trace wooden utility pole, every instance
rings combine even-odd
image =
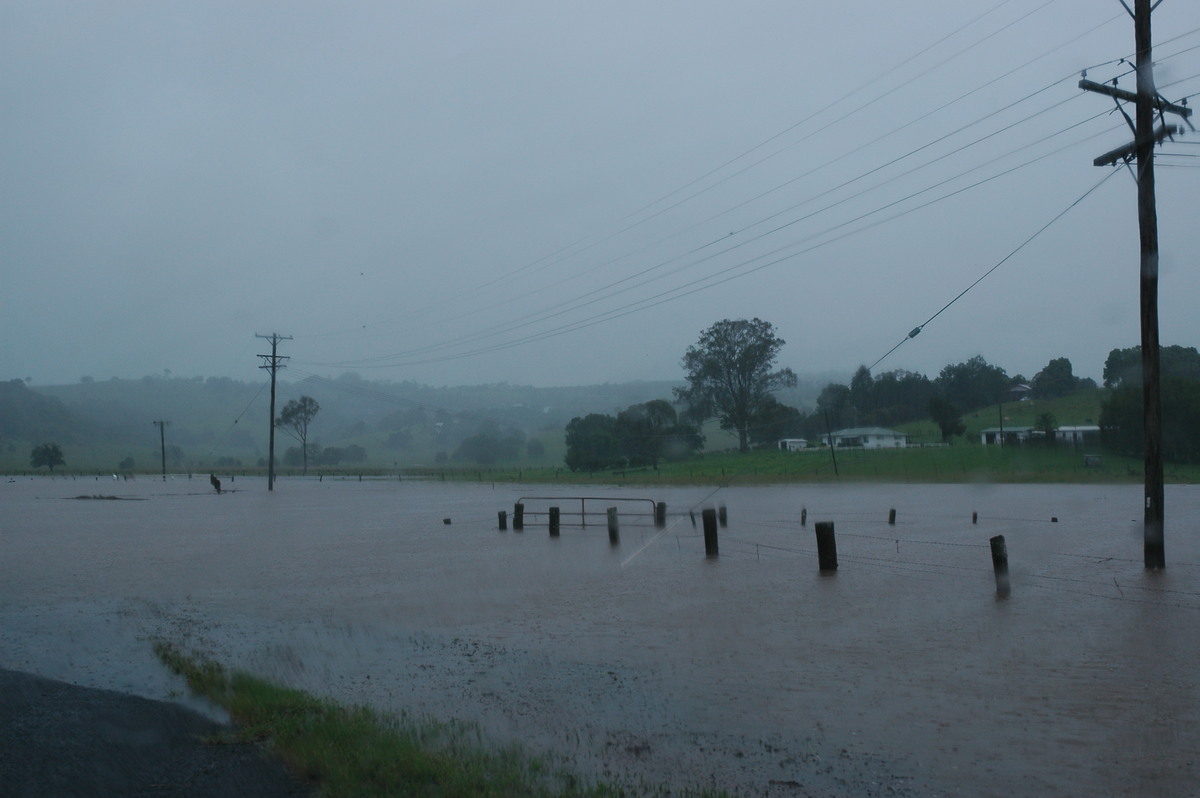
[[[1162,0],[1134,0],[1135,8],[1131,11],[1124,0],[1119,0],[1134,19],[1135,41],[1136,95],[1115,88],[1081,79],[1080,88],[1107,94],[1116,100],[1135,101],[1134,142],[1095,159],[1095,166],[1112,165],[1136,158],[1140,244],[1140,291],[1144,450],[1144,563],[1146,568],[1157,569],[1165,567],[1163,467],[1161,441],[1160,349],[1158,314],[1158,288],[1159,256],[1153,156],[1156,144],[1180,130],[1177,126],[1161,124],[1155,129],[1154,118],[1169,112],[1187,119],[1192,111],[1185,106],[1168,103],[1157,95],[1153,73],[1151,21],[1152,12]]]
[[[160,433],[160,442],[162,473],[162,478],[165,483],[166,480],[166,469],[165,446],[165,427],[171,423],[171,421],[159,420],[151,422],[155,425],[159,427]]]
[[[273,332],[271,335],[255,335],[256,338],[262,338],[271,342],[271,353],[257,355],[265,361],[259,368],[269,370],[271,375],[269,448],[268,459],[268,490],[273,492],[274,474],[275,423],[276,385],[276,374],[279,369],[285,367],[284,363],[289,357],[277,355],[278,343],[282,340],[292,340],[292,336],[281,336]]]

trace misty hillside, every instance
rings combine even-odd
[[[216,465],[252,467],[265,460],[268,447],[269,382],[249,383],[222,377],[188,378],[155,375],[137,379],[85,380],[67,385],[28,387],[19,379],[3,385],[0,403],[0,466],[16,470],[27,466],[29,447],[45,440],[63,444],[69,467],[109,471],[131,461],[134,468],[154,468],[161,458],[158,421],[168,422],[165,432],[169,468],[197,470]],[[278,383],[276,416],[289,401],[308,395],[320,405],[309,441],[323,448],[361,446],[369,463],[398,466],[433,462],[435,458],[450,458],[466,438],[484,434],[511,441],[522,457],[543,464],[561,463],[563,429],[572,418],[593,413],[614,414],[632,404],[671,397],[676,381],[638,382],[547,388],[502,383],[438,388],[413,382],[372,381],[351,373],[332,379],[314,377]],[[801,378],[799,385],[780,394],[781,402],[811,408],[821,387],[834,377],[824,375]],[[280,458],[298,442],[279,431],[275,451]]]
[[[19,441],[57,441],[63,443],[72,443],[89,436],[90,431],[86,422],[73,414],[56,398],[31,390],[21,379],[0,382],[0,445],[6,449]]]

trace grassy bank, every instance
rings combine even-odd
[[[404,472],[411,476],[452,480],[578,484],[681,484],[738,485],[837,482],[841,481],[923,483],[989,482],[998,483],[1077,483],[1090,484],[1141,483],[1143,476],[1141,459],[1103,454],[1097,464],[1085,464],[1083,452],[1063,447],[1005,447],[962,445],[958,446],[875,450],[837,450],[836,461],[828,449],[814,449],[797,452],[765,451],[712,453],[686,462],[664,463],[659,467],[595,472],[572,472],[565,468],[470,468],[414,469]],[[1189,484],[1200,482],[1200,465],[1167,463],[1164,476],[1168,483]]]
[[[366,707],[344,707],[297,690],[280,687],[242,672],[230,672],[211,660],[189,656],[169,643],[156,642],[155,651],[166,667],[185,677],[191,690],[229,711],[238,740],[263,742],[321,796],[389,796],[418,795],[427,798],[491,797],[510,796],[600,798],[667,795],[717,798],[727,793],[652,787],[633,790],[601,783],[587,783],[565,771],[548,767],[545,761],[519,748],[488,746],[473,725],[385,714]]]
[[[307,479],[349,480],[422,478],[455,481],[591,484],[737,485],[863,481],[922,483],[984,482],[1003,483],[1073,483],[1092,484],[1139,483],[1143,480],[1142,459],[1102,453],[1097,461],[1087,465],[1082,450],[1059,446],[985,446],[977,444],[880,450],[842,449],[833,454],[826,448],[794,452],[759,450],[743,454],[735,451],[711,452],[686,461],[661,463],[658,469],[648,467],[575,473],[563,466],[532,464],[491,466],[450,464],[389,469],[371,465],[348,468],[310,468]],[[1169,463],[1163,465],[1167,484],[1200,484],[1200,464]],[[218,476],[267,476],[264,468],[217,469]],[[55,475],[64,478],[95,478],[96,473],[62,468]],[[302,477],[298,469],[279,469],[275,475],[282,480]],[[143,473],[139,478],[157,478],[157,473]],[[204,482],[206,472],[192,475]],[[7,473],[30,473],[27,469]]]

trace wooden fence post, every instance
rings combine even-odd
[[[524,504],[519,502],[514,504],[513,523],[513,527],[514,531],[522,531],[524,525],[523,520]]]
[[[655,507],[655,527],[662,528],[666,526],[666,502],[658,502]]]
[[[503,531],[507,530],[507,515],[506,511],[502,510],[498,512],[498,524],[499,530]]]
[[[607,510],[607,523],[609,539],[611,545],[615,546],[619,544],[619,534],[618,511],[618,507],[609,507]]]
[[[1002,534],[990,538],[991,552],[995,574],[997,596],[1006,597],[1010,592],[1010,584],[1008,570],[1008,562],[1005,538]]]
[[[836,571],[838,567],[834,522],[816,522],[815,527],[815,532],[818,548],[819,571],[828,572]]]
[[[560,507],[549,507],[549,520],[548,524],[550,537],[559,537],[560,531]]]
[[[717,531],[718,523],[716,510],[710,508],[702,510],[702,521],[704,533],[705,548],[706,556],[711,557],[718,557],[718,535]]]

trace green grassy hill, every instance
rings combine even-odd
[[[988,408],[981,408],[963,415],[966,431],[962,437],[954,439],[953,444],[979,445],[981,430],[998,427],[1036,427],[1039,415],[1049,412],[1054,415],[1058,426],[1096,425],[1099,421],[1101,406],[1107,391],[1101,388],[1080,390],[1056,399],[1030,399],[1018,402],[1008,402]],[[908,434],[911,443],[933,443],[941,441],[940,429],[931,421],[921,421],[898,425],[897,429]]]

